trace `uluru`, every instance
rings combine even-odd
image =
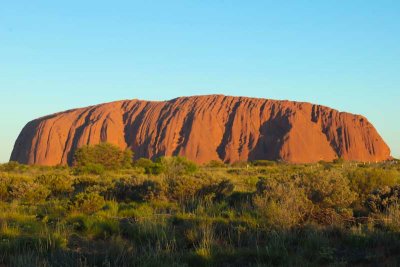
[[[330,161],[339,158],[351,161],[370,162],[383,161],[390,158],[390,150],[375,128],[365,117],[335,110],[324,106],[301,102],[272,100],[266,99],[217,95],[182,97],[167,101],[125,100],[65,111],[33,120],[26,125],[17,139],[10,160],[26,164],[48,165],[50,166],[72,164],[74,153],[78,147],[106,142],[114,144],[123,149],[131,148],[135,158],[143,157],[152,159],[163,156],[184,156],[200,164],[215,160],[231,163],[239,161],[260,160],[280,160],[292,163],[309,163],[321,161]]]

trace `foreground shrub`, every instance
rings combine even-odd
[[[74,194],[76,194],[84,192],[93,191],[92,188],[93,188],[97,187],[100,182],[100,178],[99,180],[98,177],[95,177],[90,175],[86,175],[84,176],[79,176],[75,178],[73,182]]]
[[[257,195],[255,196],[253,201],[255,206],[263,221],[265,221],[269,227],[284,228],[290,228],[300,224],[306,217],[309,213],[311,208],[311,204],[305,192],[302,188],[298,187],[290,180],[279,180],[272,178],[261,178],[257,185]]]
[[[388,230],[394,232],[400,232],[400,203],[396,202],[391,205],[389,205],[386,209],[384,213],[378,216],[382,221],[383,226]]]
[[[135,198],[140,201],[149,201],[161,198],[163,194],[163,190],[161,185],[159,182],[151,180],[145,180],[144,182],[135,187],[133,191],[134,195],[133,199],[134,198]]]
[[[309,199],[316,205],[320,208],[325,209],[333,209],[337,212],[340,213],[350,208],[351,204],[356,200],[356,194],[350,189],[349,180],[338,171],[334,170],[325,170],[312,173],[302,175],[302,185],[305,189]]]
[[[115,194],[119,200],[130,201],[150,201],[160,199],[164,196],[164,191],[162,186],[159,182],[151,180],[146,180],[142,182],[138,183],[135,179],[128,179],[126,180],[122,180],[117,183],[115,187]]]
[[[0,201],[8,201],[12,198],[11,197],[9,190],[9,184],[11,180],[10,178],[6,177],[4,177],[0,176]]]
[[[74,189],[73,186],[73,178],[70,177],[65,175],[49,174],[45,174],[38,176],[34,181],[34,182],[39,184],[48,188],[51,193],[51,196],[56,197],[68,196]]]
[[[201,180],[190,176],[180,176],[178,177],[171,177],[166,179],[167,187],[167,195],[170,200],[181,202],[185,202],[194,198],[195,198],[196,192],[200,190],[203,185]]]
[[[197,197],[204,199],[205,198],[209,198],[213,200],[214,201],[220,201],[228,199],[229,196],[233,193],[235,186],[230,180],[223,180],[221,182],[209,185],[206,185],[199,190],[197,191],[196,196]]]
[[[397,186],[389,187],[388,186],[381,188],[377,189],[373,192],[367,196],[366,205],[371,212],[376,213],[382,212],[386,212],[388,208],[395,205],[400,204],[400,185],[395,185]]]
[[[36,214],[36,218],[40,220],[45,223],[55,223],[68,214],[69,208],[69,201],[65,199],[61,200],[52,199],[45,202],[41,204],[37,205]]]
[[[10,199],[8,200],[17,200],[28,203],[33,204],[37,202],[41,202],[45,200],[52,192],[43,185],[39,184],[27,179],[13,178],[8,186],[8,192]]]
[[[70,216],[66,219],[67,225],[71,226],[75,231],[82,232],[88,231],[90,229],[94,222],[92,216],[88,216],[84,214],[74,214]]]
[[[75,196],[74,204],[76,209],[77,209],[82,212],[89,214],[91,214],[99,210],[105,205],[105,201],[103,197],[96,193],[92,192],[93,193],[80,193]]]

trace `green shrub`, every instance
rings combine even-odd
[[[11,196],[9,190],[9,185],[11,181],[11,179],[7,177],[1,177],[0,175],[0,201],[7,201],[11,200]]]
[[[140,183],[133,177],[131,178],[126,178],[118,180],[115,185],[114,190],[114,195],[117,199],[119,201],[128,201],[133,200],[133,198],[134,193],[133,192],[134,188]]]
[[[136,182],[138,181],[130,179],[132,180],[122,180],[118,182],[115,187],[115,193],[116,197],[120,200],[127,201],[150,201],[158,199],[161,199],[164,194],[162,186],[159,182],[151,180],[146,180],[140,183]]]
[[[390,170],[386,170],[375,168],[368,168],[366,169],[357,169],[349,172],[348,177],[350,181],[351,188],[360,195],[361,199],[365,199],[365,197],[376,189],[388,186],[390,187],[399,182],[399,175],[396,171]]]
[[[165,174],[166,178],[175,178],[179,176],[191,174],[195,173],[198,169],[197,165],[194,163],[183,157],[163,157],[157,160],[157,162],[161,164],[163,169],[163,173]]]
[[[270,227],[279,228],[290,228],[300,224],[309,214],[311,210],[311,203],[307,196],[305,190],[296,186],[294,182],[290,180],[278,180],[274,178],[260,178],[260,179],[257,185],[257,194],[254,198],[253,201],[258,213],[261,217],[263,222]]]
[[[180,176],[178,177],[171,177],[166,179],[167,187],[167,195],[169,199],[180,202],[184,202],[189,200],[195,198],[195,194],[201,189],[203,185],[201,180],[190,176]]]
[[[163,190],[161,185],[159,182],[151,180],[145,180],[144,182],[135,187],[134,187],[133,191],[134,193],[134,197],[132,198],[136,198],[139,201],[151,201],[157,199],[159,199],[163,194]]]
[[[384,227],[388,230],[392,232],[399,233],[400,231],[400,204],[396,202],[397,203],[393,203],[387,207],[385,213],[379,216],[382,220],[382,223]]]
[[[75,214],[67,218],[67,225],[71,226],[75,231],[81,232],[85,232],[89,230],[94,222],[93,219],[84,214]]]
[[[345,162],[345,161],[341,156],[340,158],[334,159],[333,162],[335,164],[344,164]]]
[[[121,168],[129,168],[132,163],[133,154],[130,149],[122,150],[118,147],[114,145],[107,143],[102,143],[92,146],[85,146],[80,148],[75,152],[74,159],[74,165],[79,168],[82,167],[91,166],[92,168],[95,166],[102,166],[106,169],[111,170],[115,170]]]
[[[102,175],[105,171],[105,167],[103,165],[99,164],[88,163],[88,164],[83,166],[77,167],[74,170],[75,175],[90,174],[98,175]]]
[[[118,234],[119,230],[119,223],[117,220],[113,219],[106,219],[102,218],[97,220],[91,224],[89,231],[89,234],[94,236],[95,238],[100,239],[107,239],[116,234]]]
[[[147,174],[158,175],[164,172],[164,166],[160,163],[153,163],[153,165],[152,165],[145,170],[146,175]]]
[[[75,208],[84,213],[91,214],[101,209],[105,205],[105,201],[103,197],[96,193],[92,192],[93,193],[80,193],[75,196],[74,202]]]
[[[10,162],[3,164],[0,165],[0,170],[6,172],[11,172],[16,171],[21,169],[23,165],[22,165],[15,161],[10,161]]]
[[[356,193],[351,190],[348,179],[340,172],[334,169],[330,170],[326,170],[303,174],[302,179],[302,187],[304,187],[309,198],[313,203],[316,208],[311,215],[314,220],[323,225],[340,224],[344,223],[344,219],[351,219],[353,216],[352,204],[356,201],[357,197]]]
[[[349,208],[352,203],[356,200],[356,194],[350,189],[349,180],[338,171],[334,170],[329,171],[324,169],[324,171],[320,171],[303,175],[302,186],[305,188],[309,198],[313,203],[321,208],[332,208],[338,211]]]
[[[251,166],[251,163],[250,163],[246,161],[237,161],[231,164],[231,166],[235,168],[247,168]]]
[[[8,186],[8,191],[11,199],[29,203],[33,204],[34,203],[44,201],[51,193],[51,191],[41,184],[35,183],[26,179],[22,179],[14,178]]]
[[[44,203],[38,205],[36,211],[36,218],[45,223],[55,223],[59,221],[59,220],[67,215],[69,210],[69,201],[65,199],[61,200],[49,200]]]
[[[111,185],[109,180],[99,179],[99,177],[90,175],[87,175],[83,176],[77,176],[73,181],[74,194],[76,194],[84,192],[96,192],[105,191],[109,188],[106,187],[112,186]]]
[[[253,192],[234,192],[229,196],[228,201],[229,205],[234,208],[237,209],[252,210],[253,206],[253,200],[255,193]]]
[[[153,161],[147,158],[141,158],[137,160],[134,163],[134,167],[140,167],[145,169],[146,168],[152,165],[153,165]]]
[[[73,186],[73,180],[71,177],[64,175],[51,174],[47,174],[47,175],[44,174],[39,176],[35,179],[35,183],[37,183],[44,186],[50,190],[51,194],[51,196],[56,197],[68,196],[74,189]]]
[[[265,167],[276,166],[277,163],[275,161],[263,160],[256,160],[252,162],[252,165],[259,167]]]
[[[221,201],[226,199],[233,193],[235,186],[230,180],[224,180],[220,182],[215,184],[207,185],[204,186],[196,192],[196,197],[202,198],[206,198],[209,197],[214,201]]]
[[[392,187],[388,187],[388,186],[377,189],[373,192],[367,196],[366,203],[366,205],[370,211],[375,213],[386,212],[388,208],[389,208],[394,205],[400,204],[400,185],[397,185]]]
[[[217,160],[211,160],[210,162],[206,164],[206,167],[211,168],[223,168],[227,166],[221,161]]]
[[[134,165],[135,167],[139,167],[144,169],[146,174],[158,175],[158,174],[162,173],[164,169],[163,165],[159,162],[156,163],[152,161],[149,159],[143,158],[141,158],[137,160]]]

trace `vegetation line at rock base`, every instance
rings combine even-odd
[[[88,147],[78,151],[74,167],[46,167],[21,165],[13,162],[0,165],[0,265],[11,266],[347,266],[397,266],[400,262],[400,163],[395,161],[373,164],[363,164],[339,161],[332,163],[321,162],[316,164],[294,165],[265,161],[227,165],[215,161],[201,167],[181,157],[162,158],[154,162],[144,159],[129,163],[132,154],[102,145],[95,153]]]

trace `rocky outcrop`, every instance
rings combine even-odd
[[[115,144],[122,148],[131,148],[137,157],[156,158],[162,156],[181,155],[199,163],[203,163],[215,160],[230,162],[261,159],[274,160],[282,160],[294,163],[303,163],[316,162],[321,160],[328,161],[341,157],[347,160],[360,161],[382,161],[390,158],[390,150],[372,125],[365,117],[337,111],[327,107],[308,103],[216,95],[206,96],[183,97],[164,102],[132,100],[115,102],[66,111],[34,120],[28,123],[19,135],[10,159],[27,164],[51,165],[71,164],[75,150],[81,146],[106,142]]]

